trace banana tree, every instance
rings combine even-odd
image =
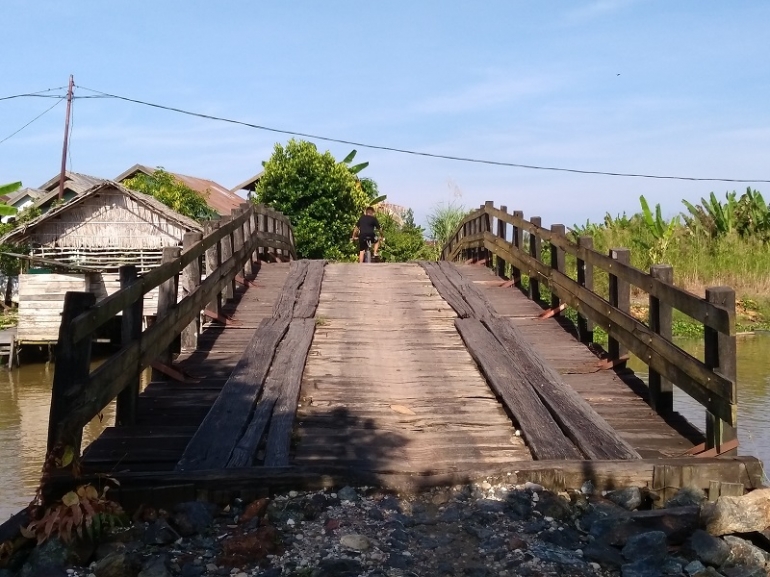
[[[665,220],[662,216],[660,204],[656,204],[654,216],[643,194],[640,200],[643,221],[647,230],[653,238],[653,242],[649,243],[642,241],[642,244],[647,251],[651,264],[659,263],[665,258],[671,241],[679,224],[679,216],[674,216],[669,221]]]
[[[7,184],[3,185],[0,185],[0,196],[3,196],[11,194],[20,188],[21,188],[22,184],[21,182],[15,182]],[[3,203],[0,203],[0,216],[9,216],[17,214],[18,210],[14,207],[7,205]]]

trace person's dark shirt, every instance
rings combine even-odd
[[[375,216],[364,214],[359,219],[356,225],[359,230],[359,235],[363,237],[375,237],[375,229],[380,230],[380,224]]]

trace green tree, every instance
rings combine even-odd
[[[170,208],[183,215],[199,221],[209,220],[218,216],[217,212],[209,207],[204,196],[176,179],[173,175],[159,167],[151,176],[141,173],[132,178],[126,179],[121,183],[130,189],[152,196]]]
[[[285,146],[276,144],[271,158],[263,164],[264,172],[256,188],[256,201],[271,206],[286,215],[292,222],[298,255],[304,258],[324,258],[335,260],[351,258],[356,252],[356,247],[350,240],[352,229],[370,200],[346,162],[338,162],[328,151],[321,154],[313,143],[291,139]]]
[[[399,225],[391,215],[383,211],[378,212],[377,217],[382,227],[385,239],[380,252],[384,260],[394,262],[406,262],[418,259],[429,258],[423,228],[417,225],[414,220],[413,211],[409,208],[403,218],[403,224]]]

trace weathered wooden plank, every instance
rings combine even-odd
[[[473,316],[473,309],[462,297],[461,293],[451,282],[447,277],[445,271],[441,269],[438,263],[423,261],[420,264],[427,274],[433,285],[442,297],[452,308],[460,318],[468,318]]]
[[[461,275],[453,263],[443,261],[438,264],[446,276],[453,285],[472,309],[474,318],[481,319],[489,318],[495,316],[496,312],[486,297],[476,286]]]
[[[521,380],[512,366],[512,361],[501,345],[477,319],[456,319],[455,324],[470,353],[487,379],[489,384],[516,419],[533,454],[539,459],[581,459],[582,455],[565,435],[529,384]]]
[[[311,261],[308,266],[306,276],[302,285],[302,289],[299,298],[294,307],[293,318],[313,318],[319,302],[325,266],[325,261]]]
[[[730,458],[679,458],[620,461],[519,461],[514,464],[495,464],[482,467],[477,466],[452,472],[430,470],[390,474],[376,470],[354,469],[356,464],[340,460],[321,467],[255,467],[236,469],[197,471],[170,471],[134,472],[116,471],[110,475],[120,480],[121,488],[146,487],[158,487],[182,483],[194,484],[197,489],[213,489],[233,491],[252,489],[257,486],[278,490],[283,488],[297,490],[302,488],[309,490],[343,486],[349,483],[371,484],[405,492],[415,492],[438,486],[448,486],[466,483],[488,477],[510,483],[537,482],[552,490],[579,489],[586,480],[591,480],[596,490],[612,489],[625,486],[654,487],[655,472],[664,467],[672,474],[661,480],[661,486],[681,487],[682,470],[688,469],[687,483],[693,487],[708,489],[711,481],[718,479],[724,482],[742,483],[747,490],[762,487],[762,463],[753,457]],[[85,475],[78,479],[66,474],[51,479],[50,488],[60,494],[75,483],[99,482],[99,477]]]
[[[289,319],[270,318],[263,321],[213,406],[194,436],[177,464],[176,469],[180,471],[213,468],[224,468],[246,424],[259,395],[277,346],[288,328]]]
[[[564,432],[589,459],[609,460],[636,459],[641,458],[638,454],[577,392],[564,382],[560,375],[556,373],[528,343],[519,330],[507,319],[495,318],[483,321],[512,358],[515,375],[519,379],[528,383],[550,411],[553,417],[559,424]]]
[[[267,437],[265,452],[265,466],[285,466],[289,464],[289,452],[292,429],[296,412],[303,371],[308,352],[313,338],[315,323],[312,318],[293,319],[277,357],[276,368],[279,369],[277,377],[279,384],[278,388],[280,395],[273,410]],[[283,359],[283,349],[286,349],[287,358]]]
[[[290,270],[283,289],[274,306],[273,316],[278,317],[286,317],[291,318],[302,285],[305,279],[308,269],[308,260],[301,260],[299,261],[293,261],[290,266]]]

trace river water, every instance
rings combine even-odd
[[[51,384],[53,377],[53,364],[28,364],[10,371],[0,368],[0,523],[26,506],[34,495],[39,479],[46,443]],[[740,453],[757,456],[766,463],[770,460],[770,334],[753,335],[738,338],[739,433]],[[701,406],[675,388],[675,409],[685,415],[689,421],[702,430],[705,424],[705,413]],[[84,430],[84,446],[98,436],[104,428],[114,423],[114,404],[104,411],[102,419],[94,419]],[[703,347],[699,341],[678,343],[694,355],[702,359]],[[631,364],[641,378],[646,378],[646,367],[636,359]]]

